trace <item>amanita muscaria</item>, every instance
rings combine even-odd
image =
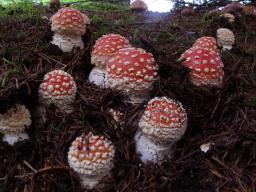
[[[130,7],[129,6],[130,10],[135,11],[146,11],[148,8],[147,4],[142,0],[133,0],[135,1],[131,2]]]
[[[74,47],[78,47],[82,49],[84,46],[84,44],[81,37],[86,31],[86,25],[90,23],[90,21],[88,17],[84,14],[83,15],[80,11],[67,7],[59,10],[56,14],[52,16],[51,21],[51,30],[55,33],[53,39],[51,43],[58,46],[63,52],[71,52]]]
[[[120,90],[127,94],[130,98],[129,102],[136,104],[136,103],[140,103],[147,99],[152,88],[152,86],[157,77],[157,65],[154,59],[152,54],[140,48],[130,47],[132,48],[125,48],[117,51],[109,61],[106,68],[107,71],[106,76],[106,85],[111,88],[115,89]]]
[[[31,116],[29,110],[23,105],[18,105],[18,104],[13,107],[9,109],[6,113],[2,114],[0,114],[0,132],[4,134],[3,141],[7,141],[10,145],[14,145],[16,142],[24,140],[29,138],[28,134],[24,132],[26,127],[27,128],[31,125],[32,121],[31,120]]]
[[[216,40],[214,37],[207,36],[203,36],[203,37],[198,38],[193,45],[193,47],[197,47],[206,49],[218,53],[218,50]]]
[[[103,136],[93,135],[90,131],[87,135],[83,135],[76,138],[71,145],[69,149],[68,156],[68,162],[71,168],[76,172],[77,172],[80,177],[82,187],[91,189],[97,185],[102,179],[104,177],[110,174],[110,170],[112,169],[114,165],[113,161],[115,153],[115,149],[113,143]]]
[[[45,75],[43,81],[40,85],[39,90],[39,98],[41,103],[45,105],[53,104],[58,108],[63,111],[68,113],[71,112],[73,108],[72,105],[75,99],[77,90],[76,84],[72,76],[66,72],[61,70],[55,70],[50,72]]]
[[[235,42],[235,37],[234,33],[230,30],[226,28],[219,28],[217,31],[217,42],[218,46],[222,47],[223,50],[231,50],[233,45]]]
[[[179,59],[185,67],[189,68],[191,70],[189,76],[190,74],[190,79],[191,83],[197,86],[212,86],[221,87],[222,85],[224,75],[223,66],[224,68],[222,61],[220,57],[216,52],[210,51],[206,49],[197,47],[194,47],[189,49],[183,53]]]
[[[89,81],[92,82],[100,87],[104,87],[105,85],[106,66],[108,61],[113,55],[114,53],[123,48],[130,47],[129,42],[126,38],[118,34],[106,34],[108,35],[104,35],[96,41],[91,54],[91,63],[96,66],[95,67],[91,72],[89,76]]]
[[[187,126],[187,116],[186,112],[181,103],[175,100],[164,97],[156,97],[149,101],[145,110],[138,124],[139,128],[135,136],[136,146],[136,150],[139,155],[143,163],[152,162],[157,164],[161,164],[164,160],[168,156],[173,153],[173,147],[176,142],[183,136],[186,130]]]

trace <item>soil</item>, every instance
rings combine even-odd
[[[62,192],[81,191],[78,176],[67,164],[67,152],[72,141],[83,133],[91,131],[96,134],[103,134],[113,142],[116,148],[115,166],[111,173],[94,191],[145,192],[161,191],[186,192],[198,191],[209,192],[256,192],[256,29],[256,20],[252,17],[245,17],[240,12],[236,13],[236,21],[232,24],[219,17],[210,18],[206,16],[205,10],[198,10],[194,16],[183,17],[178,11],[166,14],[151,13],[111,12],[84,12],[93,20],[84,37],[85,49],[68,54],[63,53],[55,46],[49,43],[53,35],[50,28],[49,21],[40,15],[18,20],[12,16],[2,19],[0,23],[0,80],[1,84],[0,93],[0,113],[3,113],[15,103],[25,104],[31,112],[33,123],[27,130],[31,139],[16,143],[13,147],[0,140],[0,191],[48,192]],[[177,144],[174,155],[161,166],[151,164],[143,165],[135,151],[133,138],[137,128],[137,123],[145,108],[146,102],[136,107],[126,103],[127,97],[120,92],[107,89],[101,89],[88,82],[88,75],[93,66],[90,63],[90,52],[96,39],[105,33],[118,33],[128,38],[133,46],[144,48],[153,54],[159,66],[159,78],[155,84],[150,97],[165,96],[179,100],[187,110],[189,120],[187,130],[184,136]],[[231,51],[221,53],[225,74],[223,88],[194,87],[189,81],[188,77],[189,71],[182,66],[177,60],[182,53],[193,45],[195,39],[206,35],[215,37],[216,30],[221,27],[227,27],[235,33],[236,43]],[[78,92],[73,113],[68,115],[60,112],[52,105],[47,111],[47,122],[43,124],[38,122],[39,118],[35,112],[38,101],[37,93],[44,74],[54,69],[62,69],[72,74],[77,84]],[[116,109],[123,113],[122,124],[118,124],[111,116],[110,109]],[[211,148],[206,154],[200,150],[200,145],[211,143]],[[51,13],[44,13],[50,18]]]

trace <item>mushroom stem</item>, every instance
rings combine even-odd
[[[104,176],[104,175],[91,176],[85,175],[80,175],[80,179],[82,188],[85,189],[93,189],[99,182]]]
[[[3,141],[6,142],[11,145],[14,145],[16,142],[21,141],[28,139],[29,139],[29,137],[27,133],[23,132],[23,133],[12,134],[8,133],[4,134]]]
[[[84,47],[84,42],[82,40],[81,36],[67,36],[61,35],[57,33],[55,33],[53,37],[53,39],[51,43],[57,46],[64,52],[71,52],[74,47],[79,47],[81,49],[85,48]]]
[[[129,98],[128,103],[135,104],[140,104],[144,102],[144,101],[148,99],[150,92],[150,90],[143,90],[141,91],[134,91],[133,93],[129,93]]]
[[[156,164],[161,164],[166,156],[171,156],[173,152],[173,149],[174,143],[162,144],[157,143],[146,137],[142,132],[138,130],[135,135],[136,148],[136,152],[139,154],[142,161],[144,163],[152,162]]]
[[[89,76],[89,82],[93,83],[101,88],[107,87],[106,86],[106,69],[104,68],[98,67],[94,67],[90,73]]]

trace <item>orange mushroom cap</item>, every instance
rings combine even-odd
[[[135,48],[125,48],[118,51],[114,54],[112,59],[110,59],[107,65],[107,81],[110,87],[115,87],[118,89],[123,89],[124,86],[128,89],[133,89],[138,90],[143,89],[152,85],[157,76],[157,65],[153,57],[153,55],[140,48]]]
[[[103,36],[97,40],[93,48],[92,55],[91,53],[91,58],[92,64],[94,64],[97,66],[106,66],[108,60],[112,57],[115,52],[123,48],[129,47],[129,41],[124,37],[118,34],[108,34]]]
[[[149,138],[153,140],[161,143],[165,143],[172,142],[176,141],[182,137],[187,127],[187,116],[186,112],[181,103],[175,100],[164,97],[156,97],[151,100],[148,103],[145,111],[139,122],[139,126],[143,134],[144,134]]]
[[[194,47],[189,49],[183,54],[182,55],[179,60],[185,60],[182,62],[184,66],[190,69],[191,69],[190,75],[191,81],[194,85],[198,86],[207,85],[211,85],[220,87],[222,84],[222,82],[224,74],[223,68],[223,64],[219,55],[216,53],[212,51],[205,49],[197,47]],[[193,81],[195,79],[198,81]]]
[[[84,34],[86,30],[86,18],[89,18],[80,12],[80,11],[67,7],[59,10],[56,14],[52,16],[51,20],[52,24],[51,26],[53,31],[62,35],[67,35],[80,36]]]
[[[216,39],[213,37],[203,36],[205,37],[198,38],[193,45],[193,47],[200,47],[208,50],[213,51],[217,53],[218,53],[217,44]]]
[[[87,135],[83,135],[79,137],[76,138],[71,145],[69,149],[68,156],[68,161],[70,166],[79,174],[91,176],[104,174],[105,172],[110,170],[113,166],[113,160],[115,153],[114,147],[111,141],[110,141],[106,138],[103,136],[93,135],[90,131]]]

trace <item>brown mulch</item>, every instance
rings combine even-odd
[[[12,17],[1,19],[0,26],[0,96],[0,113],[4,112],[14,103],[24,103],[32,113],[33,123],[28,131],[30,139],[16,144],[12,147],[0,140],[0,191],[51,191],[62,192],[81,191],[77,175],[68,167],[67,158],[68,148],[75,137],[89,131],[105,135],[112,140],[116,147],[115,167],[112,172],[112,176],[105,179],[104,184],[91,191],[113,191],[128,192],[145,191],[149,192],[158,191],[190,192],[194,191],[213,192],[217,191],[230,192],[256,192],[256,103],[251,102],[256,96],[256,19],[240,16],[233,25],[220,18],[204,18],[204,13],[198,12],[194,17],[183,17],[175,13],[163,15],[162,19],[156,22],[150,18],[160,16],[148,13],[105,13],[88,12],[91,18],[96,15],[102,19],[96,26],[93,22],[84,38],[86,48],[73,54],[64,54],[56,47],[49,44],[52,35],[48,21],[37,17],[19,20]],[[174,156],[161,166],[143,165],[135,152],[133,137],[137,128],[136,124],[144,109],[144,104],[133,106],[125,103],[126,97],[120,93],[107,89],[99,89],[87,81],[89,72],[92,67],[90,63],[90,52],[95,39],[106,32],[119,33],[129,39],[134,46],[141,47],[153,53],[159,65],[159,80],[155,83],[151,98],[155,96],[167,96],[181,101],[188,112],[189,121],[188,128],[184,137],[178,142]],[[181,53],[190,47],[196,38],[205,35],[214,36],[218,27],[228,27],[236,34],[236,43],[233,50],[222,54],[225,73],[224,85],[222,89],[197,88],[190,84],[187,77],[189,73],[177,61]],[[37,91],[44,74],[53,69],[64,69],[73,75],[77,83],[78,91],[74,112],[69,115],[62,114],[52,107],[47,111],[47,121],[45,125],[38,124],[36,116],[33,112],[37,104]],[[120,110],[124,115],[122,119],[124,123],[118,126],[108,111],[112,108]],[[203,153],[200,149],[200,144],[213,143],[208,153]]]

